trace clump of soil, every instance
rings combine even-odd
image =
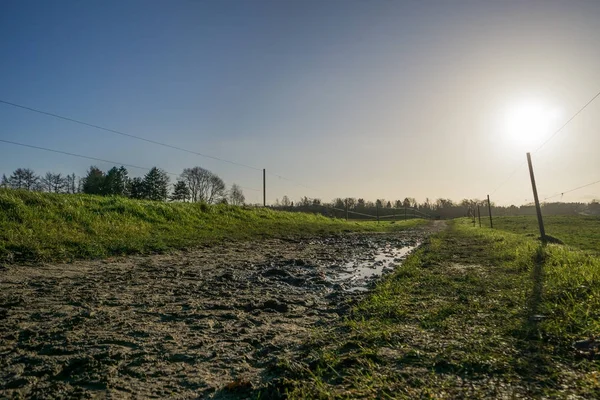
[[[418,244],[436,228],[430,227],[391,234],[356,234],[308,240],[268,240],[257,242],[227,243],[216,246],[165,255],[140,256],[54,265],[4,266],[0,271],[0,397],[7,396],[88,398],[93,396],[207,398],[244,397],[244,393],[264,387],[272,380],[267,367],[279,359],[293,356],[315,327],[339,318],[365,292],[355,289],[366,288],[378,274],[364,274],[365,267],[386,273],[405,256],[395,250]]]

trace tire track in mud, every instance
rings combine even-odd
[[[272,378],[267,367],[282,358],[292,357],[314,327],[337,320],[363,293],[355,290],[373,282],[352,273],[349,267],[376,268],[382,270],[401,261],[397,249],[416,245],[432,232],[442,228],[442,224],[434,223],[428,227],[395,233],[375,234],[350,234],[339,237],[251,242],[236,242],[171,254],[117,258],[99,261],[81,261],[70,264],[0,267],[0,397],[82,398],[99,397],[211,398],[240,397],[230,391],[264,387]]]

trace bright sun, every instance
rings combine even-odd
[[[557,110],[548,107],[542,103],[533,101],[523,101],[507,109],[504,119],[504,134],[515,144],[528,150],[535,150],[534,147],[541,145],[544,138],[548,137],[555,126],[560,115]]]

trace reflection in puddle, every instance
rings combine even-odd
[[[397,248],[389,246],[377,249],[374,254],[370,257],[348,262],[342,266],[342,272],[328,278],[329,281],[341,284],[345,291],[363,291],[368,290],[368,284],[375,278],[379,277],[387,272],[392,272],[394,268],[401,264],[401,263],[411,251],[418,247],[421,243],[417,243],[413,245]]]

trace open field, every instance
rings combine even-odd
[[[558,239],[567,245],[584,250],[593,252],[600,256],[600,216],[544,216],[544,222],[546,234]],[[509,231],[514,233],[523,234],[530,237],[539,237],[539,230],[536,216],[519,216],[515,217],[494,217],[494,228]]]
[[[266,239],[222,243],[203,248],[158,255],[118,257],[105,260],[86,260],[63,264],[9,265],[0,269],[0,397],[73,398],[112,398],[248,398],[255,398],[279,377],[271,371],[280,359],[295,359],[315,327],[336,323],[358,299],[363,298],[372,281],[364,278],[364,274],[399,263],[406,255],[402,250],[416,245],[441,226],[434,225],[390,233],[350,233],[322,238]]]
[[[534,397],[567,398],[600,398],[600,362],[597,356],[598,342],[584,341],[592,334],[600,334],[600,259],[557,245],[542,246],[531,238],[496,230],[473,228],[467,220],[453,222],[449,230],[431,238],[430,242],[412,256],[365,299],[352,309],[347,318],[333,326],[320,328],[306,344],[304,355],[292,360],[280,359],[277,368],[282,377],[274,390],[291,398],[527,398]]]
[[[3,258],[13,262],[0,264],[0,397],[55,397],[86,398],[91,396],[249,399],[254,398],[518,398],[545,397],[600,398],[600,343],[585,340],[600,333],[600,263],[593,240],[597,219],[549,218],[548,233],[572,247],[553,244],[543,247],[535,237],[536,219],[499,217],[495,230],[473,227],[468,219],[447,222],[412,220],[388,224],[347,222],[310,215],[233,207],[145,202],[115,198],[0,191],[0,250]],[[375,287],[368,271],[389,272]],[[405,249],[425,243],[405,260]],[[60,258],[70,263],[47,263]]]
[[[400,221],[396,223],[348,222],[326,218],[322,216],[302,213],[277,212],[262,208],[243,208],[234,206],[181,203],[169,203],[135,200],[119,197],[103,197],[87,195],[67,195],[0,189],[0,262],[45,261],[103,257],[118,255],[161,252],[171,249],[184,249],[225,240],[242,240],[260,238],[289,237],[310,237],[316,235],[328,235],[346,232],[375,232],[400,230],[424,224],[423,220]]]

